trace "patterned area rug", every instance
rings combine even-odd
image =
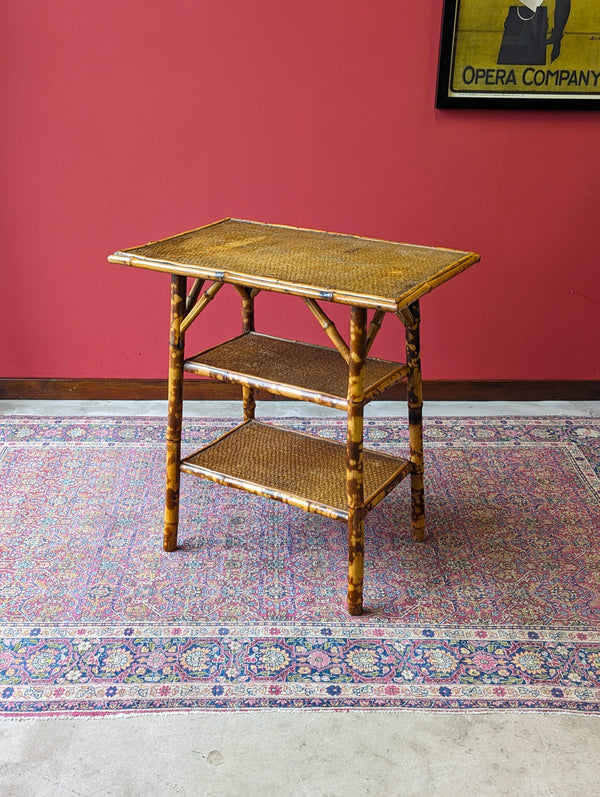
[[[430,419],[426,424],[428,542],[417,544],[409,538],[409,483],[403,483],[368,516],[366,526],[365,616],[355,619],[345,613],[346,525],[183,475],[180,549],[170,555],[161,550],[164,446],[163,418],[0,418],[0,715],[106,715],[115,712],[279,708],[479,710],[504,709],[600,712],[600,420],[578,418]],[[406,453],[406,425],[390,418],[367,421],[366,435],[369,447],[399,454]],[[230,422],[190,419],[184,423],[184,455],[231,426]],[[287,419],[286,425],[342,440],[345,420]]]

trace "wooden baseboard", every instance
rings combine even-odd
[[[509,380],[441,381],[424,381],[423,387],[425,400],[448,401],[540,401],[548,400],[573,401],[600,401],[600,380],[555,381],[549,380],[515,381]],[[127,400],[132,401],[155,400],[167,400],[167,381],[160,379],[36,379],[6,378],[0,380],[0,400]],[[241,399],[241,389],[237,386],[195,378],[185,379],[184,399],[211,401]],[[381,396],[381,400],[403,400],[406,394],[404,383],[391,389]],[[283,400],[260,390],[257,397],[262,400]]]

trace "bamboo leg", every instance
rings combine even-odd
[[[184,335],[180,330],[181,322],[185,312],[186,294],[186,277],[171,275],[171,327],[169,353],[168,407],[166,475],[166,491],[164,541],[163,546],[165,551],[175,551],[177,544],[177,535],[179,512],[179,497],[183,385]]]
[[[366,328],[367,316],[365,308],[352,307],[350,329],[350,351],[348,397],[347,466],[347,485],[349,516],[348,521],[348,609],[351,615],[361,615],[363,610],[364,534],[363,447],[364,380],[365,372],[367,332]]]
[[[422,407],[423,403],[420,353],[420,313],[419,302],[417,301],[410,306],[405,323],[407,362],[409,367],[407,395],[408,407],[410,458],[413,468],[411,475],[412,534],[414,541],[422,541],[426,539],[425,524],[424,501],[422,415]]]
[[[248,289],[241,293],[242,299],[242,329],[244,333],[253,332],[255,328],[254,321],[254,297]],[[254,419],[256,406],[255,399],[255,391],[252,387],[242,386],[244,421]]]

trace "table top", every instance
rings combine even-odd
[[[434,247],[413,245],[347,235],[228,218],[197,229],[158,241],[116,252],[107,259],[111,262],[176,274],[224,282],[340,303],[395,312],[480,260],[476,253]]]

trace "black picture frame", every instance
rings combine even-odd
[[[563,11],[568,8],[567,18],[557,47],[547,41],[554,36],[553,25],[556,18],[556,0],[542,0],[542,5],[533,13],[522,0],[506,0],[505,9],[497,3],[487,5],[479,0],[444,0],[435,107],[442,109],[456,108],[483,109],[600,110],[600,9],[597,0],[580,0],[569,32],[570,0],[559,0]],[[545,19],[548,24],[544,43],[537,34],[537,64],[532,64],[531,45],[527,51],[506,50],[506,36],[512,36],[509,44],[516,41],[510,14],[521,28],[528,29],[526,23],[538,13],[538,35]],[[490,14],[495,14],[493,29],[474,30],[472,22],[478,23],[477,13],[481,15],[481,25],[489,24]],[[503,16],[498,26],[497,10],[489,11],[492,5],[498,8]],[[582,30],[582,18],[586,21],[583,26],[598,27],[598,30]],[[460,28],[463,18],[470,23],[468,30]],[[528,38],[533,41],[536,37],[529,31]],[[529,63],[515,63],[526,57]],[[519,41],[527,37],[519,31]],[[575,65],[580,54],[582,63]],[[498,53],[494,63],[493,52]],[[512,5],[517,13],[509,10]],[[573,23],[580,29],[573,30]],[[546,63],[541,62],[545,54]]]

